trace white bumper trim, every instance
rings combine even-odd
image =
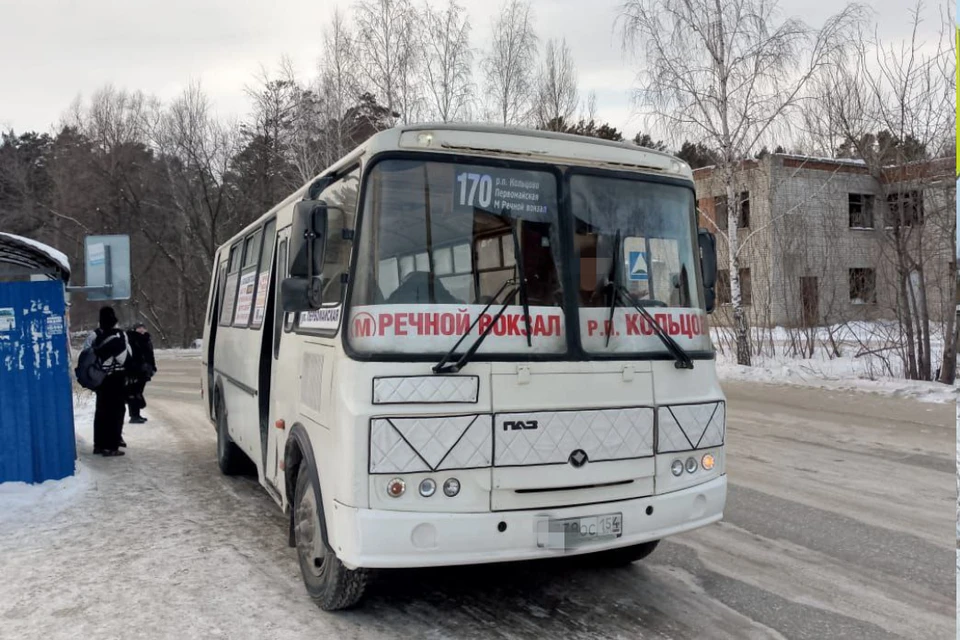
[[[637,499],[573,507],[485,513],[430,513],[359,509],[335,503],[333,513],[328,513],[336,554],[347,567],[392,568],[443,566],[513,561],[581,554],[642,543],[706,526],[721,519],[726,499],[727,480],[725,475],[702,484],[679,491]],[[571,518],[620,512],[623,517],[623,535],[617,539],[564,551],[537,547],[537,523],[544,518]],[[504,531],[497,530],[501,522],[507,524]],[[653,507],[652,514],[647,514],[647,507]]]

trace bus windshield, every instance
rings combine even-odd
[[[668,351],[650,322],[636,307],[643,307],[666,332],[685,350],[710,350],[705,315],[698,285],[699,255],[695,253],[694,196],[692,190],[679,186],[642,180],[574,173],[570,180],[571,207],[574,220],[574,245],[580,270],[579,315],[581,342],[587,353],[644,353]]]
[[[367,178],[348,335],[352,347],[360,352],[429,354],[446,352],[466,332],[488,304],[494,303],[470,331],[478,337],[492,322],[497,307],[508,302],[510,306],[496,322],[478,353],[564,353],[567,348],[563,323],[563,303],[556,175],[549,172],[509,167],[392,158],[375,164]],[[530,341],[520,296],[507,297],[519,287],[521,278],[530,314]]]

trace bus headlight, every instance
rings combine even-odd
[[[685,466],[687,472],[692,473],[696,472],[698,468],[698,462],[695,457],[691,457],[687,459]]]
[[[704,470],[709,471],[713,469],[715,465],[715,459],[713,455],[708,453],[702,457],[701,462],[701,466]]]
[[[437,487],[436,482],[430,478],[426,478],[422,480],[419,486],[419,491],[420,495],[424,497],[428,497],[432,496],[435,492]]]
[[[673,475],[678,477],[682,474],[684,469],[684,465],[681,460],[677,459],[672,462],[671,467],[671,471]]]
[[[390,497],[397,498],[403,494],[405,490],[405,482],[400,478],[394,478],[387,483],[387,492]]]
[[[459,493],[460,489],[460,483],[458,479],[454,478],[449,478],[444,482],[443,487],[443,491],[446,496],[450,497],[454,497]]]

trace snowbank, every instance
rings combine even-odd
[[[6,519],[12,515],[25,510],[54,512],[73,501],[94,483],[90,470],[77,461],[75,475],[59,480],[50,480],[37,484],[29,484],[22,482],[10,482],[0,483],[0,520]],[[92,443],[92,429],[94,406],[92,394],[85,393],[75,398],[75,423],[78,448]]]
[[[888,375],[892,369],[896,374],[903,365],[886,348],[898,331],[894,322],[859,322],[815,330],[814,338],[816,344],[812,358],[789,357],[790,332],[784,328],[754,329],[756,343],[764,345],[763,354],[752,356],[753,367],[737,366],[730,329],[712,328],[714,344],[724,347],[717,357],[718,373],[722,379],[778,384],[791,384],[833,390],[870,392],[895,397],[906,397],[925,402],[942,403],[955,402],[960,396],[960,388],[933,382],[914,381]],[[939,368],[943,347],[943,341],[934,335],[931,341],[934,369]],[[830,357],[824,345],[829,344],[831,339],[840,347],[842,357]],[[876,355],[868,352],[877,349]]]
[[[862,364],[851,358],[844,358],[823,362],[804,360],[765,361],[754,358],[754,366],[748,367],[737,365],[729,353],[727,357],[718,357],[717,368],[720,379],[772,384],[788,384],[812,387],[830,390],[870,392],[889,396],[910,398],[924,402],[941,403],[955,402],[960,396],[959,388],[934,382],[927,382],[890,378],[862,378],[859,370]]]
[[[186,358],[199,357],[201,354],[201,348],[170,348],[168,349],[155,349],[155,356],[162,356],[178,358]]]
[[[63,505],[73,501],[77,496],[85,491],[91,485],[91,473],[78,462],[75,475],[61,480],[49,480],[39,484],[29,484],[21,482],[10,482],[0,483],[0,515],[0,520],[5,519],[8,515],[24,509],[38,510],[43,509],[57,509]]]

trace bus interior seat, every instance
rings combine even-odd
[[[462,302],[452,295],[443,285],[439,278],[434,278],[434,297],[432,301],[429,294],[430,288],[429,282],[430,274],[424,271],[416,271],[409,274],[397,289],[387,298],[386,303],[391,304],[414,304],[418,303],[453,304],[458,304]]]

